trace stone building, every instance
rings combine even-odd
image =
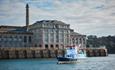
[[[37,21],[37,22],[29,26],[29,31],[33,33],[33,43],[35,47],[44,48],[57,48],[62,49],[66,47],[67,46],[77,45],[81,44],[81,46],[85,47],[85,41],[86,43],[85,39],[85,35],[83,35],[76,33],[70,29],[70,25],[68,24],[66,24],[63,22],[55,20],[40,20],[42,21]],[[75,40],[75,44],[74,42]]]
[[[71,45],[79,46],[81,48],[86,48],[86,35],[78,34],[80,33],[74,32],[72,31],[70,35],[71,39],[70,42],[71,40]]]
[[[52,48],[62,49],[67,47],[65,46],[70,46],[77,45],[81,44],[82,47],[86,47],[85,44],[86,46],[86,41],[85,37],[87,36],[74,32],[75,31],[70,28],[70,24],[67,24],[61,21],[55,20],[44,20],[38,21],[31,25],[29,25],[29,6],[27,3],[26,8],[26,26],[21,27],[19,26],[0,26],[0,47],[38,47],[43,49],[47,48],[51,49]]]
[[[24,27],[12,26],[0,26],[0,47],[32,47],[33,46],[32,43],[32,39],[33,33],[29,32],[28,33]]]
[[[33,40],[32,42],[33,37],[33,33],[28,31],[29,23],[29,6],[27,3],[26,8],[26,26],[0,26],[0,47],[33,47]]]
[[[35,23],[31,25],[30,24],[29,31],[33,32],[33,38],[34,36],[33,40],[34,46],[38,47],[49,48],[60,48],[58,47],[63,48],[64,48],[64,46],[70,45],[70,25],[68,24],[66,24],[60,21],[54,20],[41,20],[43,21],[38,21]]]

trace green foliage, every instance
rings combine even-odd
[[[106,46],[106,48],[107,48],[109,53],[115,53],[115,36],[108,36],[98,37],[94,35],[89,35],[91,36],[87,36],[87,47],[95,47]]]

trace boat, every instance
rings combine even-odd
[[[59,64],[62,63],[72,63],[76,61],[77,61],[77,48],[73,47],[70,47],[66,48],[65,52],[66,50],[64,57],[61,56],[57,57],[58,62]]]
[[[72,47],[67,47],[65,51],[65,55],[63,56],[59,56],[57,57],[58,63],[59,64],[72,63],[77,63],[75,62],[79,59],[83,59],[86,58],[86,54],[84,50],[85,49],[79,49],[79,47],[75,46],[70,46]]]

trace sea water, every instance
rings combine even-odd
[[[54,59],[10,59],[0,60],[0,70],[115,70],[115,55],[110,55],[106,57],[90,57],[83,59],[79,59],[76,63],[72,64],[57,64],[57,61],[54,57]]]

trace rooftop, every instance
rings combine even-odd
[[[40,20],[42,21],[38,21],[33,24],[39,24],[43,23],[46,24],[50,23],[62,25],[70,25],[65,23],[64,22],[56,20]]]
[[[3,32],[1,33],[6,32],[11,32],[12,33],[17,32],[20,33],[18,32],[24,33],[22,32],[27,32],[25,27],[21,26],[0,26],[0,33]]]
[[[80,36],[86,36],[81,34],[80,33],[74,32],[73,33],[72,31],[71,35]]]

